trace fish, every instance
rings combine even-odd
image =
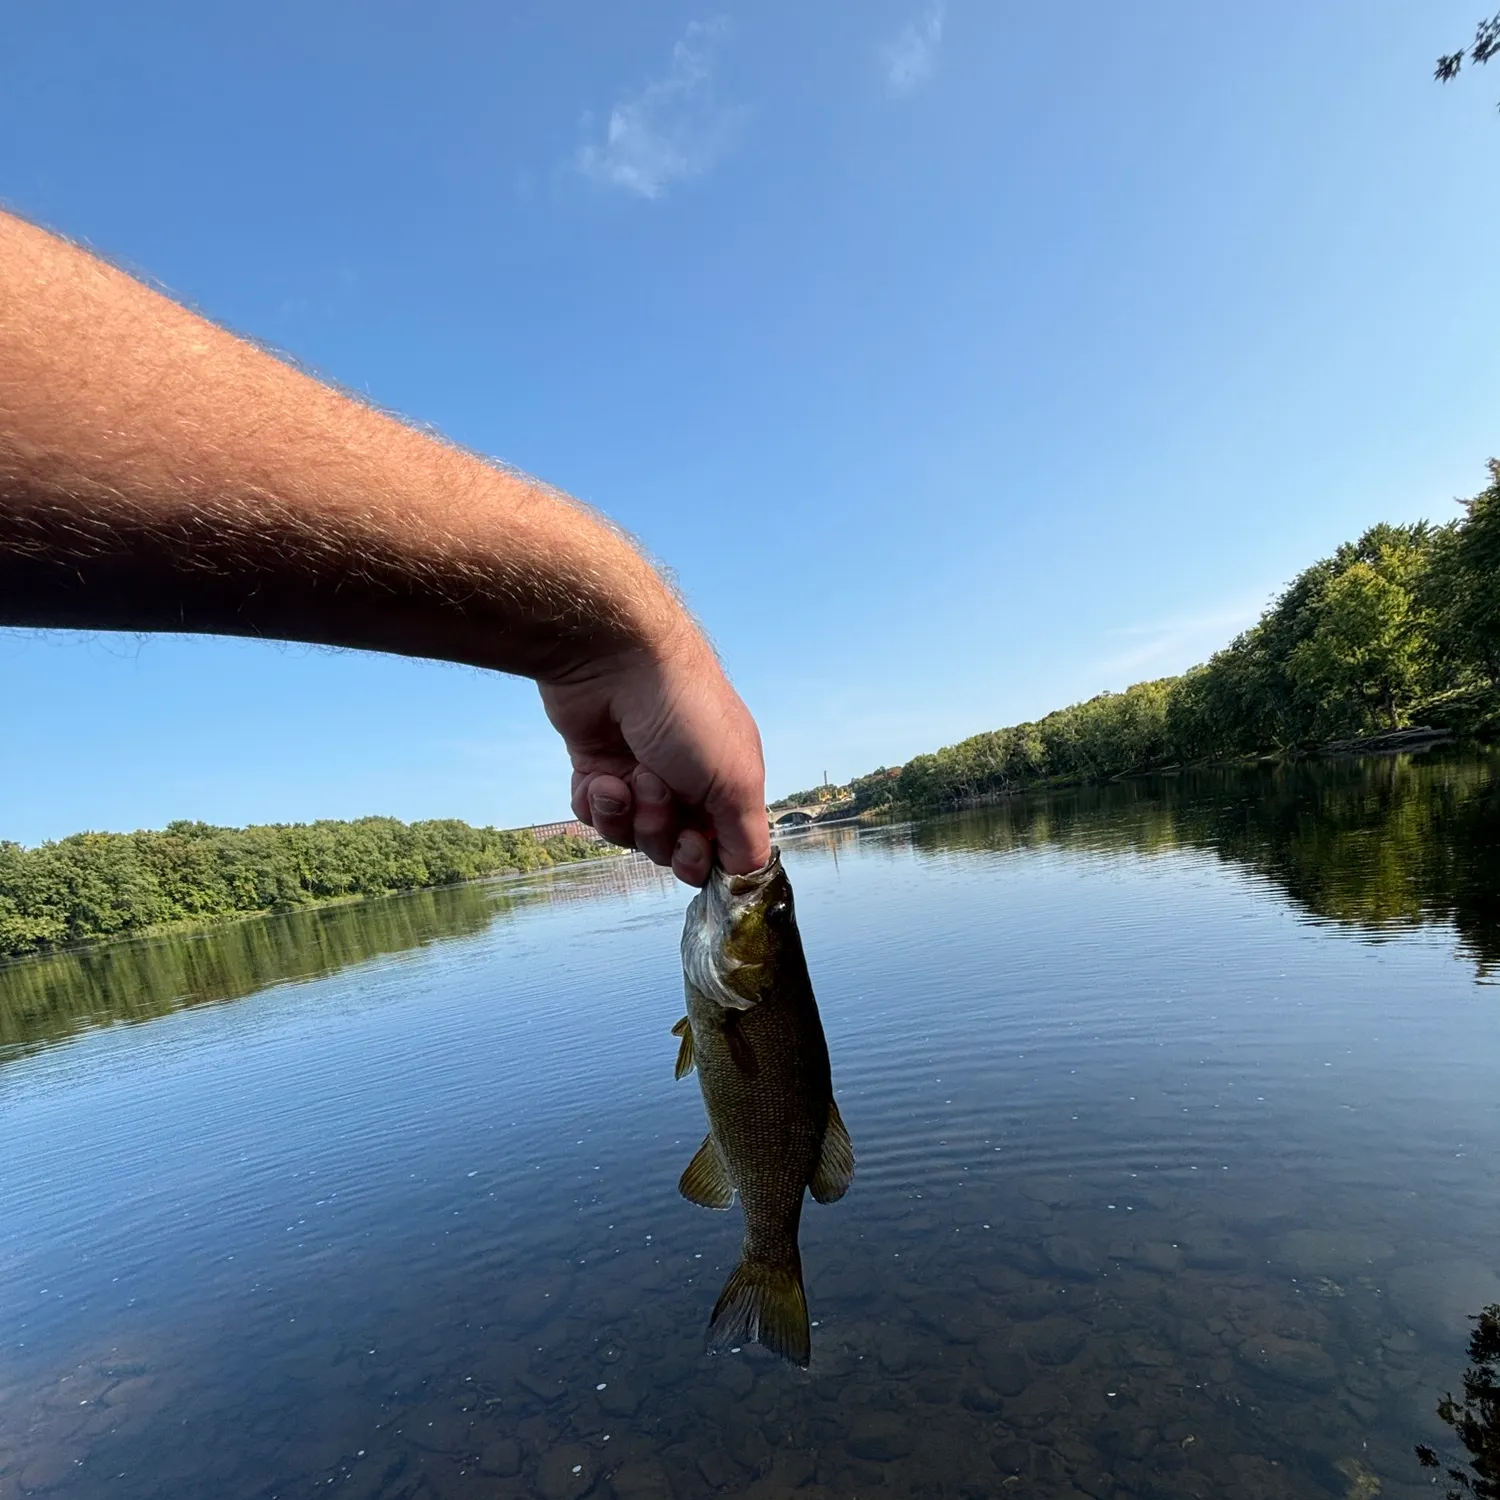
[[[687,1013],[672,1029],[680,1041],[675,1073],[678,1080],[697,1070],[709,1131],[678,1183],[682,1196],[705,1207],[727,1211],[738,1195],[746,1220],[742,1252],[713,1309],[706,1342],[715,1351],[753,1341],[804,1369],[811,1360],[811,1340],[798,1237],[806,1190],[821,1204],[840,1200],[851,1184],[855,1166],[853,1147],[834,1098],[829,1054],[796,920],[792,888],[775,847],[767,864],[749,874],[729,875],[716,865],[687,910],[681,946]]]

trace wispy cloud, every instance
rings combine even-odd
[[[940,0],[935,0],[917,17],[907,22],[900,31],[883,49],[882,58],[887,88],[895,96],[910,95],[929,82],[935,73],[944,24],[944,7]]]
[[[718,103],[714,96],[712,76],[716,53],[729,29],[721,17],[709,21],[691,23],[674,47],[668,74],[611,107],[601,139],[584,142],[576,155],[576,166],[586,177],[647,199],[659,199],[675,184],[692,180],[707,171],[721,150],[737,114]],[[584,131],[596,133],[594,117],[585,115]]]
[[[1254,622],[1266,605],[1263,594],[1198,615],[1171,618],[1143,625],[1122,627],[1110,633],[1122,640],[1123,649],[1099,664],[1098,673],[1112,683],[1135,679],[1141,673],[1175,673],[1204,660]]]

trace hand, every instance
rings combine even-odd
[[[639,850],[692,886],[705,884],[715,855],[727,873],[748,873],[770,858],[770,840],[764,804],[764,770],[759,733],[746,707],[732,688],[705,640],[686,630],[663,652],[641,649],[586,665],[563,680],[539,683],[545,711],[566,742],[573,763],[572,804],[574,814],[612,842]]]

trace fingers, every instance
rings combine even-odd
[[[572,804],[575,815],[595,828],[606,840],[627,848],[637,848],[659,866],[673,865],[680,821],[677,804],[670,788],[652,772],[638,767],[629,779],[608,773],[574,774]]]
[[[633,779],[634,806],[633,845],[659,866],[675,865],[674,849],[678,842],[678,815],[673,793],[659,777],[649,770],[639,769]]]
[[[674,875],[680,880],[692,886],[701,887],[708,880],[712,859],[712,849],[707,838],[696,829],[684,829],[677,839],[670,860]]]
[[[635,653],[602,663],[596,675],[541,686],[549,717],[566,739],[575,769],[572,800],[575,814],[611,842],[639,849],[658,865],[669,865],[680,880],[697,887],[705,882],[716,854],[727,873],[747,873],[766,864],[772,847],[764,807],[764,766],[756,724],[700,635],[679,633],[660,654]]]
[[[597,774],[584,779],[582,786],[575,791],[575,810],[580,796],[584,799],[586,811],[583,821],[589,822],[606,840],[627,848],[634,847],[633,798],[630,787],[619,777],[607,774]]]

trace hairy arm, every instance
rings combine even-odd
[[[533,677],[574,761],[573,809],[615,842],[633,843],[692,883],[702,883],[714,844],[727,870],[750,870],[768,855],[759,735],[700,631],[654,569],[617,530],[569,498],[366,408],[194,315],[110,266],[15,218],[0,213],[0,624],[255,635],[440,658]]]

